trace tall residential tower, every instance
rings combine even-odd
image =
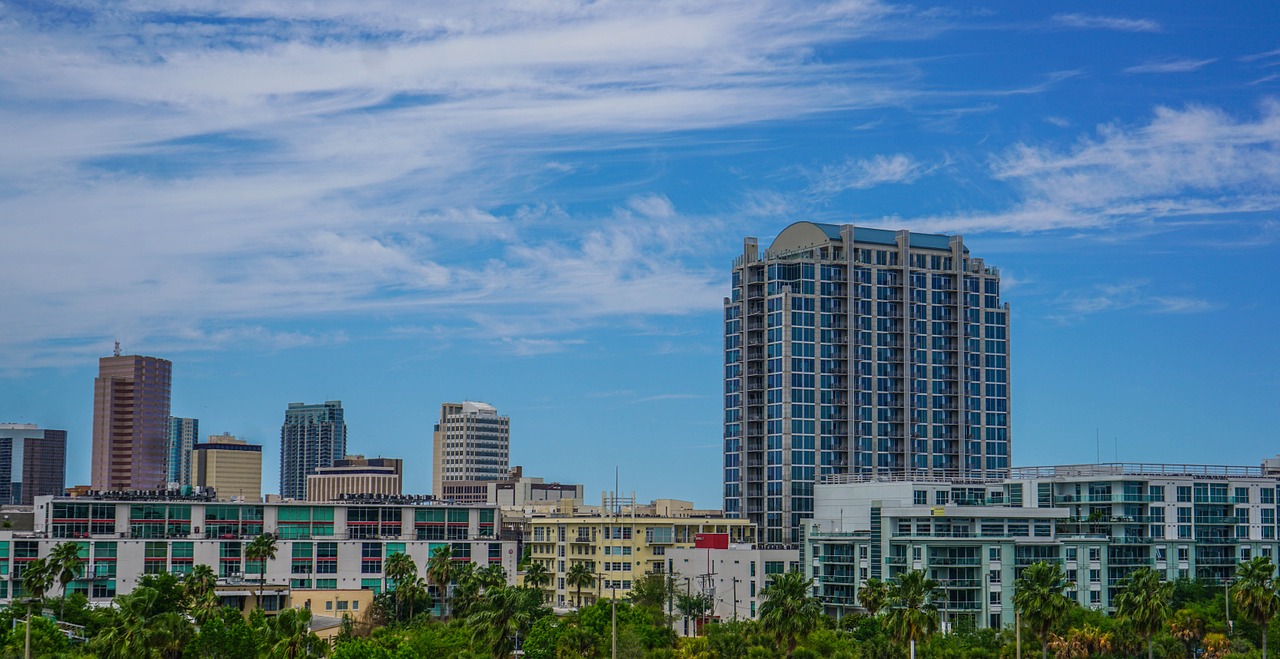
[[[281,497],[301,500],[306,499],[307,476],[314,473],[316,468],[333,466],[335,460],[346,456],[347,429],[341,401],[328,401],[322,404],[289,403],[281,431],[280,491]]]
[[[100,358],[99,375],[95,380],[91,483],[95,490],[162,489],[166,483],[166,451],[169,433],[171,374],[171,361],[148,356],[118,355]]]
[[[762,254],[754,237],[745,239],[744,252],[733,264],[731,297],[725,298],[724,507],[726,514],[747,518],[759,525],[764,543],[799,543],[804,519],[812,518],[814,485],[826,475],[846,474],[851,480],[882,475],[959,478],[999,478],[1008,475],[1010,456],[1008,350],[1009,310],[1001,301],[999,271],[970,256],[960,237],[801,222],[788,226]]]
[[[199,419],[170,416],[169,421],[169,432],[166,453],[167,464],[166,468],[167,482],[182,485],[192,485],[192,476],[191,465],[193,446],[198,442],[199,430]]]
[[[482,498],[487,495],[487,481],[503,480],[507,477],[509,469],[510,419],[497,413],[496,408],[485,403],[468,401],[463,403],[446,403],[442,405],[440,418],[433,430],[433,494],[437,497],[459,500],[473,500],[468,490],[476,490]],[[450,493],[446,498],[446,484],[452,484]]]
[[[0,504],[32,506],[34,497],[47,495],[62,496],[65,485],[65,458],[67,434],[65,430],[42,429],[33,424],[0,423]]]

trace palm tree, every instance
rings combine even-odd
[[[545,597],[541,590],[550,584],[552,578],[545,566],[538,562],[532,561],[526,567],[524,577],[524,586],[538,590],[540,596]]]
[[[1194,644],[1202,638],[1205,632],[1203,620],[1197,612],[1192,609],[1184,608],[1174,613],[1169,623],[1171,634],[1183,643],[1187,650],[1188,657],[1193,657]]]
[[[800,639],[816,629],[822,614],[821,605],[812,595],[812,579],[807,579],[799,570],[788,573],[773,575],[761,594],[764,599],[759,611],[760,621],[765,631],[777,640],[779,647],[786,647],[786,656],[790,658]]]
[[[277,544],[274,535],[267,533],[255,537],[246,547],[244,552],[246,560],[255,561],[261,561],[260,583],[257,595],[257,607],[262,608],[262,595],[265,588],[265,577],[268,560],[275,560],[277,552]]]
[[[54,547],[50,553],[49,560],[61,586],[61,604],[59,618],[65,618],[65,607],[68,585],[78,577],[83,561],[79,556],[80,544],[73,542],[63,542]]]
[[[582,588],[594,585],[596,581],[596,577],[589,564],[585,562],[579,562],[572,565],[565,575],[566,584],[576,589],[577,595],[577,605],[579,609],[582,607]]]
[[[873,577],[863,583],[862,588],[858,591],[857,596],[859,602],[867,611],[869,615],[873,616],[877,615],[884,605],[888,596],[888,585],[884,582],[877,578]]]
[[[476,577],[481,587],[486,590],[503,587],[506,583],[507,577],[505,570],[499,563],[493,563],[476,571]]]
[[[203,624],[213,617],[221,608],[216,592],[217,577],[212,568],[205,564],[197,564],[184,578],[182,584],[184,596],[186,597],[188,611],[197,622]]]
[[[530,598],[531,591],[501,586],[487,590],[483,599],[466,619],[468,626],[472,628],[474,637],[491,649],[494,657],[507,657],[515,650],[513,638],[525,634],[532,623],[541,601],[540,593],[536,599]]]
[[[888,586],[885,603],[889,608],[888,625],[893,636],[900,642],[907,642],[910,648],[910,658],[915,659],[916,644],[928,635],[937,631],[939,625],[938,608],[936,602],[939,592],[939,584],[930,578],[921,570],[912,570],[898,575]]]
[[[427,580],[438,589],[441,598],[442,616],[445,615],[448,599],[448,586],[454,575],[455,564],[452,559],[451,545],[444,545],[435,549],[429,558],[426,571]]]
[[[259,629],[268,656],[272,659],[301,659],[326,656],[330,647],[328,643],[317,636],[310,628],[311,614],[310,610],[287,608],[271,618],[265,620],[264,626]]]
[[[1016,611],[1031,628],[1040,641],[1042,648],[1042,659],[1047,659],[1049,634],[1053,627],[1068,614],[1074,602],[1064,593],[1071,585],[1065,577],[1059,564],[1041,561],[1033,564],[1024,569],[1022,574],[1015,583],[1015,590],[1013,601]]]
[[[26,564],[22,572],[22,586],[28,595],[28,613],[25,628],[25,642],[29,656],[32,611],[30,606],[34,603],[40,603],[47,592],[53,585],[55,577],[55,568],[44,559],[38,558]]]
[[[1280,596],[1277,592],[1277,581],[1275,577],[1275,569],[1269,556],[1258,556],[1249,561],[1240,563],[1237,569],[1237,580],[1232,590],[1232,599],[1237,611],[1242,615],[1261,627],[1262,633],[1262,658],[1266,659],[1267,641],[1267,628],[1271,620],[1280,609]]]
[[[394,596],[396,604],[396,614],[397,620],[401,618],[403,603],[406,595],[411,595],[418,580],[417,565],[408,554],[401,552],[392,555],[388,558],[384,567],[384,573],[388,581],[394,582]]]
[[[1115,602],[1117,616],[1132,621],[1134,629],[1140,637],[1147,641],[1148,659],[1153,658],[1153,639],[1155,634],[1162,629],[1170,614],[1170,608],[1173,592],[1173,584],[1162,580],[1157,572],[1148,567],[1143,567],[1133,572],[1122,585]]]

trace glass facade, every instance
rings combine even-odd
[[[970,257],[960,238],[800,222],[786,229],[762,255],[754,239],[747,239],[743,255],[734,264],[731,296],[725,299],[724,512],[759,524],[765,543],[799,543],[804,520],[812,517],[814,486],[826,475],[911,475],[1000,477],[1008,473],[1010,455],[1008,350],[1009,310],[1001,301],[999,272]]]

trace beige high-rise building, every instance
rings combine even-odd
[[[239,439],[227,433],[221,435],[211,435],[206,443],[195,443],[192,453],[192,482],[199,487],[213,487],[219,500],[262,501],[262,446]]]
[[[446,403],[442,405],[440,418],[434,428],[433,441],[433,494],[439,498],[445,498],[446,483],[460,481],[494,481],[506,479],[509,471],[510,417],[499,415],[495,407],[485,403],[468,401],[461,403]],[[480,503],[487,492],[481,483],[476,486]]]
[[[166,454],[169,432],[171,378],[171,361],[147,356],[117,354],[99,359],[99,376],[95,380],[91,480],[93,488],[99,490],[156,489],[166,485]]]
[[[402,478],[403,460],[396,458],[368,458],[357,455],[335,460],[333,467],[320,467],[307,478],[307,499],[311,501],[335,501],[351,495],[398,496],[402,493]]]

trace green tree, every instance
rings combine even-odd
[[[1065,617],[1073,607],[1073,603],[1064,592],[1071,586],[1058,564],[1041,561],[1033,564],[1025,568],[1021,576],[1016,580],[1013,601],[1015,609],[1039,640],[1042,648],[1042,659],[1047,659],[1049,635],[1055,625]]]
[[[399,552],[389,557],[384,567],[385,578],[394,586],[393,594],[396,610],[396,619],[401,620],[403,616],[404,605],[407,600],[409,607],[409,619],[413,617],[414,602],[418,597],[422,588],[417,565],[407,553]]]
[[[938,583],[930,578],[921,570],[912,570],[898,575],[888,586],[886,601],[888,612],[887,624],[890,632],[899,643],[906,642],[909,646],[911,659],[915,659],[915,651],[917,643],[936,631],[939,625],[938,609],[936,603],[938,595]]]
[[[1183,608],[1176,611],[1169,623],[1170,631],[1173,636],[1183,643],[1188,657],[1193,657],[1195,646],[1205,634],[1205,626],[1203,618],[1195,610],[1188,608]]]
[[[202,623],[198,635],[186,649],[183,656],[189,659],[246,659],[258,657],[262,650],[262,645],[258,635],[245,621],[240,611],[230,608],[222,608]]]
[[[75,542],[63,542],[54,547],[50,553],[49,560],[56,574],[61,587],[61,603],[59,616],[60,620],[65,617],[66,600],[68,587],[72,581],[79,577],[83,561],[80,557],[80,544]]]
[[[800,639],[816,629],[822,616],[821,605],[812,595],[812,579],[807,579],[799,570],[772,576],[760,595],[764,598],[759,611],[760,622],[765,631],[776,639],[779,647],[785,647],[787,658],[793,654]]]
[[[888,597],[888,584],[877,578],[873,577],[864,582],[857,594],[858,601],[870,616],[874,616],[878,614],[885,604]]]
[[[1170,614],[1170,604],[1173,593],[1173,584],[1162,580],[1159,574],[1147,566],[1133,572],[1122,584],[1115,603],[1117,617],[1131,621],[1135,632],[1147,643],[1148,659],[1152,659],[1154,655],[1153,641],[1155,634],[1162,629]]]
[[[271,659],[303,659],[326,656],[330,646],[310,630],[311,612],[306,609],[295,609],[289,608],[270,618],[259,618],[258,632],[267,656]]]
[[[192,572],[185,576],[182,581],[182,587],[186,612],[201,626],[220,614],[222,607],[216,593],[217,578],[212,568],[205,564],[194,565]]]
[[[588,563],[584,562],[577,562],[570,566],[565,578],[568,586],[575,588],[577,596],[577,608],[582,609],[582,589],[585,587],[589,588],[596,583],[596,577]]]
[[[32,605],[41,603],[45,595],[54,583],[56,567],[44,559],[38,558],[24,565],[21,575],[21,585],[28,597],[27,616],[27,622],[24,626],[24,632],[26,639],[26,645],[30,645],[32,610]]]
[[[481,588],[486,591],[490,589],[494,589],[504,587],[507,581],[507,576],[505,570],[500,563],[492,563],[483,568],[476,570],[476,577]]]
[[[503,587],[499,586],[486,591],[481,601],[467,618],[467,624],[472,628],[475,639],[492,649],[494,656],[506,657],[516,649],[516,637],[527,636],[532,625],[540,615],[541,592],[528,589]]]
[[[173,609],[172,603],[155,588],[141,584],[129,594],[117,596],[114,607],[108,612],[108,623],[90,640],[90,647],[101,659],[134,659],[141,657],[160,659],[175,659],[182,656],[185,648],[195,637],[195,630],[182,614]]]
[[[441,612],[442,616],[446,614],[449,597],[448,587],[454,576],[455,568],[450,544],[435,548],[428,560],[426,574],[428,582],[436,587],[441,599]]]
[[[531,561],[525,566],[524,581],[524,585],[536,589],[541,590],[550,584],[552,577],[543,564]]]
[[[1280,596],[1277,592],[1277,582],[1275,578],[1275,568],[1269,556],[1258,556],[1249,561],[1240,563],[1237,569],[1237,580],[1231,592],[1235,611],[1261,628],[1262,659],[1267,659],[1267,629],[1280,607]]]
[[[265,588],[265,578],[268,561],[276,559],[278,549],[276,540],[272,534],[264,533],[254,538],[245,548],[244,553],[246,560],[261,562],[260,581],[257,597],[257,606],[261,608],[262,595]]]

